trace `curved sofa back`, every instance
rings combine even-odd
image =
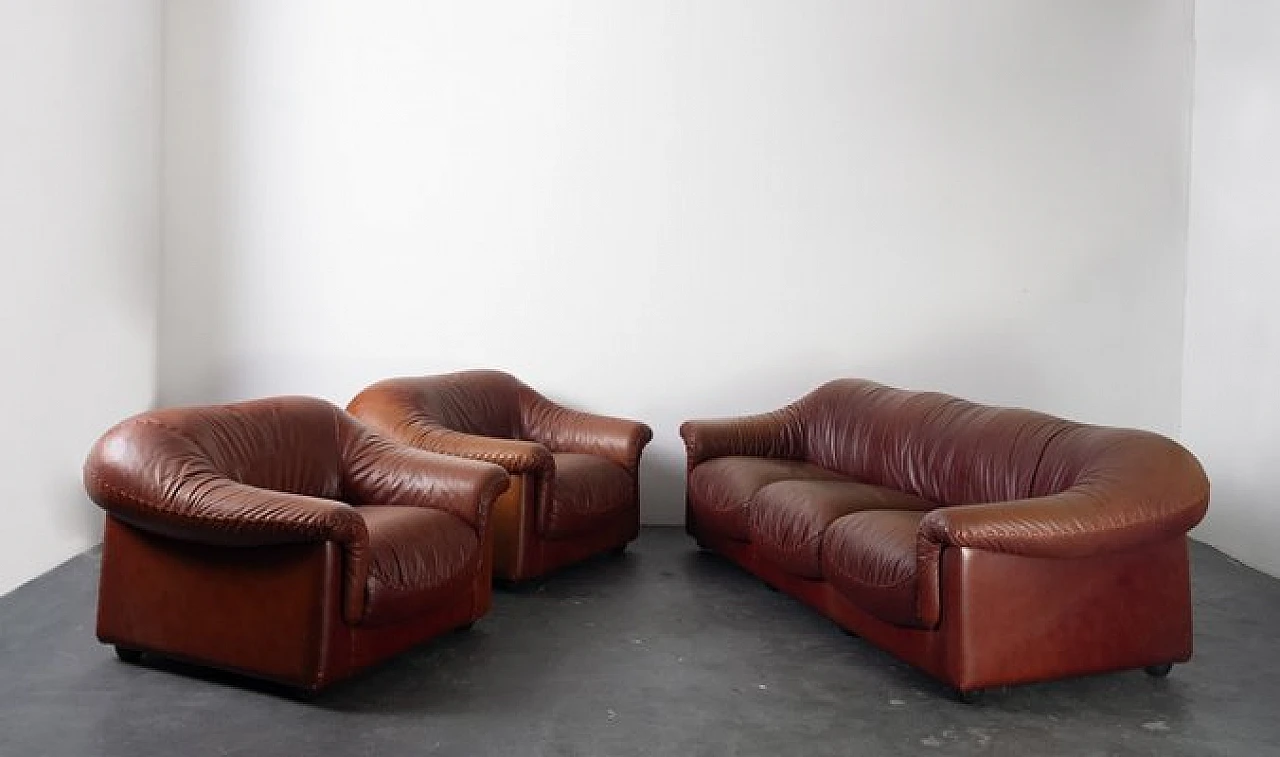
[[[1049,440],[1071,424],[1047,415],[1026,410],[987,407],[939,393],[905,391],[862,380],[845,379],[825,384],[798,402],[805,458],[816,464],[871,483],[911,493],[940,504],[950,505],[1002,501],[1030,496],[1039,460]]]
[[[863,380],[840,379],[821,386],[783,411],[797,424],[796,433],[805,460],[867,482],[906,491],[942,505],[980,504],[1047,496],[1073,491],[1113,494],[1183,510],[1192,525],[1202,517],[1208,498],[1208,482],[1199,463],[1190,453],[1172,440],[1149,432],[1084,425],[1029,410],[985,406],[939,393],[906,391]]]

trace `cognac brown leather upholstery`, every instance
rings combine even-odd
[[[349,405],[348,411],[391,437],[418,448],[497,463],[512,475],[512,486],[495,506],[495,577],[511,581],[527,580],[605,551],[622,549],[639,534],[638,471],[642,451],[653,436],[648,426],[638,422],[589,414],[561,407],[505,372],[474,370],[436,376],[386,379],[362,391]]]
[[[108,431],[91,451],[84,470],[86,488],[93,500],[107,511],[98,613],[98,637],[127,655],[149,652],[315,690],[440,633],[472,623],[489,610],[492,562],[487,549],[491,505],[507,486],[508,478],[499,466],[418,451],[385,439],[332,404],[313,398],[283,397],[222,406],[171,409],[139,414]]]
[[[770,583],[793,594],[842,625],[962,690],[1185,661],[1191,654],[1191,617],[1186,532],[1203,518],[1209,499],[1209,484],[1196,458],[1172,441],[1148,432],[1081,425],[1027,410],[986,407],[937,393],[907,392],[860,380],[837,380],[778,411],[744,418],[685,422],[680,431],[688,450],[687,529],[705,547],[720,552]]]

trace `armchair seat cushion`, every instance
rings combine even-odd
[[[593,531],[603,524],[634,507],[633,480],[626,470],[602,457],[587,454],[559,453],[553,455],[555,462],[555,477],[551,500],[541,514],[539,529],[546,538],[566,538]]]
[[[819,579],[823,577],[821,553],[825,532],[832,523],[849,514],[869,510],[901,510],[924,512],[937,507],[934,503],[893,489],[850,481],[820,480],[788,480],[769,484],[758,491],[749,503],[750,539],[760,555],[790,573],[804,578]]]
[[[473,528],[456,516],[438,509],[407,506],[364,506],[356,509],[364,519],[369,535],[369,569],[363,625],[373,626],[398,622],[430,611],[432,607],[454,597],[476,578],[481,565],[481,545]]]
[[[919,606],[920,564],[917,557],[917,532],[925,511],[891,510],[869,510],[844,516],[827,528],[822,547],[822,565],[824,577],[838,591],[860,607],[887,622],[902,626],[929,627],[922,619]],[[937,572],[939,566],[936,560],[927,563],[925,569]],[[937,581],[935,576],[926,585],[936,587]]]
[[[815,465],[799,461],[753,457],[722,457],[702,463],[690,472],[688,485],[689,505],[699,527],[717,535],[741,541],[750,541],[749,501],[764,487],[782,481],[849,481],[838,474]]]

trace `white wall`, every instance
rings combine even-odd
[[[342,402],[375,378],[479,366],[503,367],[575,406],[646,419],[658,433],[646,464],[646,520],[669,523],[682,517],[680,420],[772,408],[835,375],[856,375],[1048,410],[1087,420],[1176,431],[1179,419],[1191,30],[1191,0],[766,1],[394,2],[172,0],[167,17],[165,266],[161,334],[161,402],[207,401],[276,393],[311,393]]]
[[[1280,141],[1280,4],[1258,0],[1200,0],[1196,13],[1196,62],[1184,391],[1183,437],[1205,462],[1215,489],[1208,517],[1196,535],[1254,566],[1280,576],[1280,553],[1275,546],[1280,526],[1280,312],[1275,293],[1280,285]]]
[[[3,484],[5,546],[0,552],[0,595],[95,543],[101,536],[101,517],[82,492],[79,467],[93,440],[115,420],[151,405],[155,389],[155,335],[158,238],[159,12],[154,0],[5,0],[0,3],[0,303],[0,339],[5,357],[0,376],[0,413],[6,429],[0,436],[0,480]]]

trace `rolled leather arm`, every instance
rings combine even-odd
[[[85,468],[85,486],[92,500],[112,515],[136,527],[168,537],[212,545],[235,546],[257,546],[332,541],[347,545],[361,553],[368,537],[364,521],[353,508],[342,502],[263,489],[239,483],[210,470],[188,472],[178,484],[154,489],[145,482],[132,480],[118,474],[91,457]]]
[[[499,465],[511,474],[534,473],[552,470],[555,464],[551,454],[543,445],[533,442],[513,440],[475,435],[454,431],[432,423],[408,421],[395,427],[391,433],[398,440],[419,449]]]
[[[652,440],[653,434],[649,426],[641,422],[589,413],[564,407],[540,397],[528,404],[524,414],[524,430],[526,435],[544,445],[553,452],[585,454],[603,457],[633,473],[637,471],[643,449]]]
[[[348,453],[344,473],[344,487],[355,504],[428,507],[447,511],[466,521],[480,534],[484,534],[492,503],[509,487],[508,473],[499,465],[415,449],[371,434]]]
[[[681,424],[680,434],[685,444],[690,468],[710,459],[729,456],[742,456],[799,459],[804,457],[804,450],[796,419],[789,407],[768,413],[731,418],[691,420]]]
[[[1077,558],[1134,548],[1186,534],[1203,517],[1207,504],[1207,494],[1197,494],[1181,505],[1124,497],[1122,492],[1109,493],[1081,486],[1056,495],[996,503],[943,507],[930,511],[921,521],[919,533],[921,539],[945,546],[967,547],[1032,557]]]

